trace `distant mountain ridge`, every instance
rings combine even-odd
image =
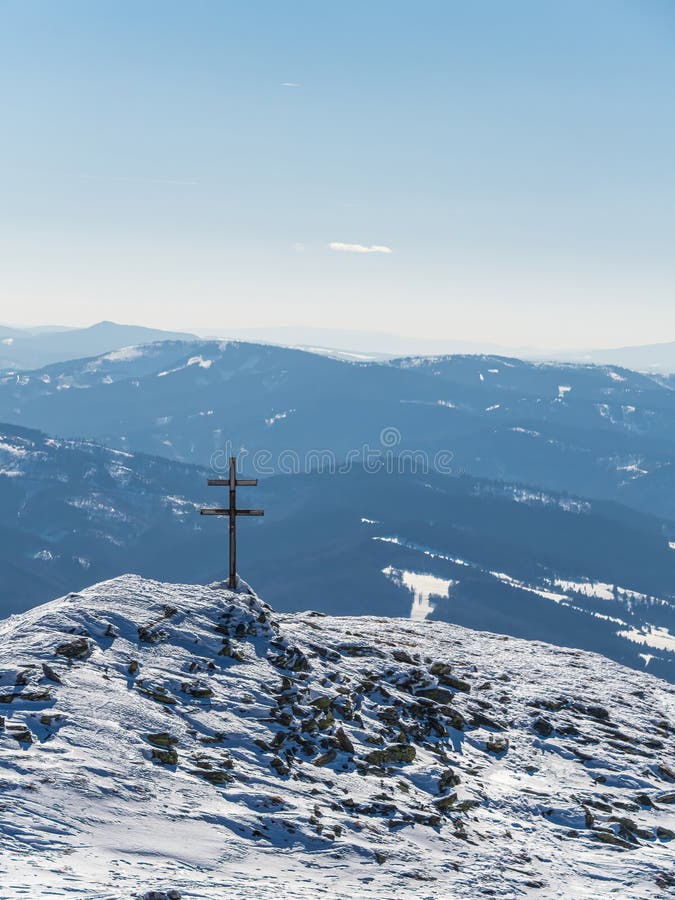
[[[250,498],[267,511],[264,519],[247,521],[240,527],[240,563],[244,572],[252,571],[278,609],[291,612],[308,605],[325,613],[426,617],[600,652],[625,664],[675,680],[675,555],[663,522],[610,503],[464,477],[376,473],[355,467],[351,473],[267,477],[255,491],[242,489],[242,503]],[[24,610],[65,591],[131,571],[147,577],[190,582],[220,580],[228,567],[224,523],[199,517],[199,507],[217,502],[219,492],[205,486],[209,471],[153,456],[112,450],[86,442],[55,439],[33,431],[0,424],[0,616]]]
[[[0,327],[0,369],[32,369],[62,361],[98,355],[128,346],[160,340],[182,339],[194,339],[195,335],[103,321],[89,327],[60,330],[38,330],[34,332]]]
[[[337,461],[370,448],[382,450],[381,434],[393,436],[396,451],[423,452],[432,460],[438,452],[452,453],[452,470],[487,478],[539,485],[546,489],[610,499],[675,520],[675,392],[668,380],[613,367],[533,363],[493,356],[412,357],[381,363],[349,362],[289,348],[233,342],[169,341],[109,353],[95,358],[60,363],[38,370],[0,375],[0,419],[62,436],[84,436],[113,447],[161,455],[181,461],[210,465],[229,451],[269,451],[277,472],[280,455],[289,450],[302,460],[312,453],[328,452]]]

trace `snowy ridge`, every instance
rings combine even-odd
[[[139,898],[151,891],[173,891],[185,898],[462,897],[666,898],[675,888],[672,839],[675,835],[675,691],[663,681],[626,669],[599,656],[433,622],[325,617],[312,613],[278,616],[245,587],[235,594],[221,586],[168,585],[126,575],[0,622],[0,779],[0,891],[2,898],[36,897]]]

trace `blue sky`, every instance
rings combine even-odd
[[[104,319],[195,329],[291,324],[388,330],[415,335],[546,346],[608,345],[675,339],[674,174],[675,5],[667,0],[526,0],[305,2],[128,0],[0,0],[0,322],[85,324]]]

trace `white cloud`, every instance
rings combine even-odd
[[[382,245],[368,245],[338,242],[332,242],[328,245],[330,249],[335,251],[359,253],[380,253],[389,254],[393,252],[390,247]]]
[[[286,87],[293,88],[298,88],[301,86],[299,83],[291,82],[282,82],[281,85]]]

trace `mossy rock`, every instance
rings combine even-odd
[[[329,711],[325,716],[317,720],[317,725],[320,730],[325,730],[330,727],[335,723],[335,718],[333,714]]]
[[[144,685],[137,688],[140,693],[152,700],[167,705],[175,705],[178,700],[163,687],[151,687]]]
[[[480,802],[476,800],[472,799],[464,799],[464,800],[457,802],[454,808],[455,809],[460,812],[467,812],[474,808],[480,806]]]
[[[146,738],[149,743],[155,747],[164,748],[169,748],[178,743],[178,739],[167,732],[160,732],[158,733],[152,733],[147,735]]]
[[[211,688],[205,685],[193,684],[185,687],[184,690],[191,696],[196,699],[207,699],[213,697],[213,692]]]
[[[457,795],[454,791],[453,793],[438,799],[434,800],[434,804],[439,810],[444,811],[454,807],[457,801]]]
[[[332,701],[329,696],[322,696],[318,697],[311,701],[311,705],[316,708],[323,711],[327,710],[330,706]]]
[[[220,656],[229,658],[239,662],[244,662],[246,658],[245,653],[231,641],[228,639],[224,639],[223,644],[218,654]]]
[[[138,660],[132,659],[129,664],[127,670],[128,674],[132,676],[136,675],[139,670],[139,665]]]
[[[214,785],[221,785],[230,783],[234,780],[232,775],[230,775],[226,772],[219,769],[210,770],[202,769],[193,769],[193,774]]]
[[[177,765],[178,761],[178,752],[173,748],[166,749],[156,748],[152,750],[152,758],[165,765]]]
[[[366,755],[365,760],[370,764],[376,766],[390,765],[413,762],[416,756],[416,751],[414,746],[406,744],[393,744],[380,750],[374,750]]]

